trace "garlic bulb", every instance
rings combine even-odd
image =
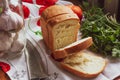
[[[13,39],[11,35],[12,34],[4,31],[0,31],[0,52],[2,52],[3,50],[3,52],[9,49],[9,47],[10,49],[13,42]]]
[[[24,21],[23,23],[23,18],[18,14],[14,12],[11,11],[8,5],[8,0],[0,0],[0,6],[2,11],[0,13],[0,30],[9,31],[13,32],[17,32],[23,27]]]

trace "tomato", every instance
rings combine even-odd
[[[45,0],[46,2],[46,6],[54,5],[58,0]]]
[[[79,6],[73,5],[65,5],[72,9],[73,12],[76,13],[80,20],[82,19],[82,13],[83,15],[82,10]]]
[[[38,19],[37,24],[39,27],[40,25],[40,19]]]
[[[36,0],[36,4],[41,5],[45,5],[45,0]]]
[[[9,71],[10,69],[10,65],[6,63],[2,62],[0,62],[0,68],[5,72]]]
[[[28,7],[24,5],[22,5],[23,10],[24,18],[28,18],[30,14],[30,11]]]
[[[24,2],[33,3],[33,0],[21,0]]]
[[[53,5],[59,0],[36,0],[36,4],[40,5],[49,6]]]
[[[44,7],[40,7],[39,11],[39,15],[43,14],[41,13],[49,6],[42,6]]]

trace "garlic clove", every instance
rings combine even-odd
[[[8,50],[11,46],[13,42],[13,38],[11,37],[11,33],[6,32],[4,31],[0,31],[0,50],[1,52],[4,51]]]

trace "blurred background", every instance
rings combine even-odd
[[[104,12],[106,13],[110,13],[112,15],[116,15],[117,20],[120,22],[120,0],[68,0],[66,1],[71,1],[73,3],[77,5],[79,5],[83,3],[83,1],[88,1],[92,7],[93,6],[96,5],[102,8],[103,8]]]

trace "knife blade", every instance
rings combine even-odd
[[[46,70],[46,67],[42,65],[44,65],[44,64],[41,57],[39,52],[38,51],[34,46],[28,39],[27,42],[26,49],[27,47],[26,51],[27,50],[25,54],[28,68],[28,74],[30,79],[28,80],[55,80],[55,77],[58,75],[56,73],[49,75]]]

